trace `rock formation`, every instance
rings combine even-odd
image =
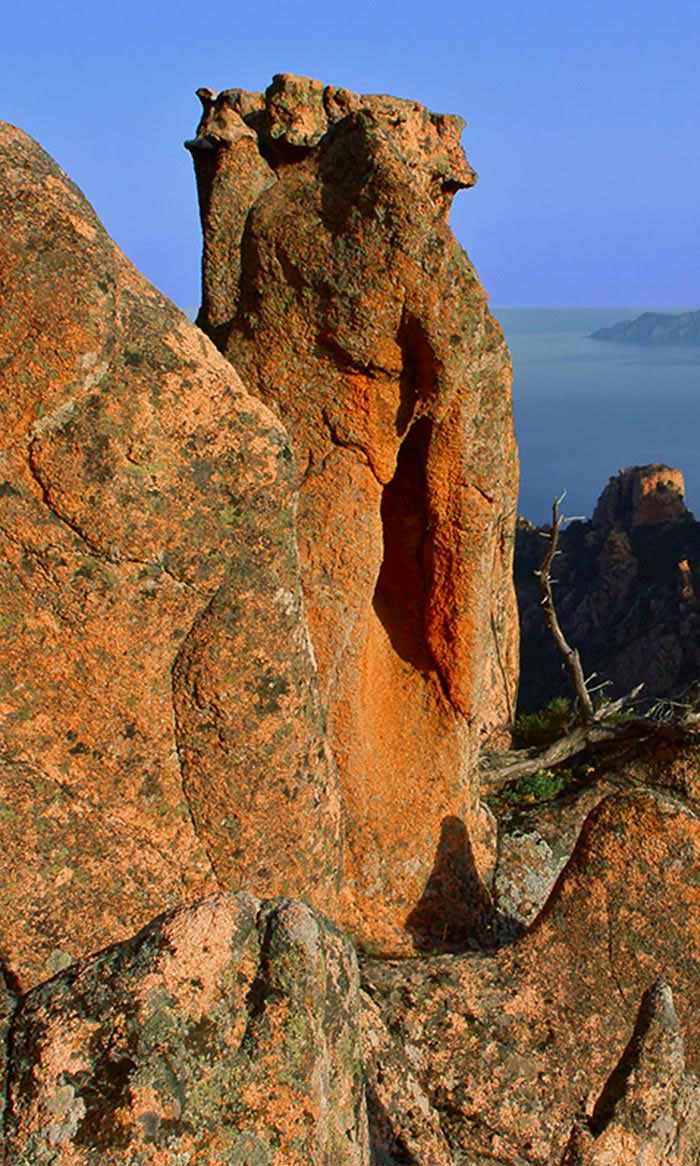
[[[605,1166],[612,1162],[644,1162],[646,1166],[693,1166],[697,1161],[697,1150],[700,1143],[700,1080],[686,1071],[684,1045],[669,986],[658,981],[645,993],[635,1028],[629,1043],[598,1099],[589,1120],[576,1123],[561,1166]]]
[[[516,667],[508,537],[515,485],[506,353],[472,270],[445,225],[451,194],[474,180],[458,145],[459,122],[389,98],[364,98],[283,76],[263,95],[202,92],[205,114],[194,146],[205,234],[203,325],[245,373],[254,397],[220,353],[128,265],[69,179],[20,131],[0,125],[1,281],[0,619],[2,628],[0,833],[6,861],[0,893],[0,1157],[6,1166],[599,1166],[695,1166],[699,1141],[700,746],[666,751],[660,734],[628,777],[668,789],[618,792],[618,776],[521,823],[521,840],[549,847],[529,862],[501,835],[494,891],[519,926],[500,933],[485,879],[494,872],[495,823],[480,812],[474,766],[480,738],[507,721]],[[572,546],[598,546],[624,584],[677,554],[680,603],[697,595],[691,531],[673,472],[612,484],[593,524],[571,528]],[[320,910],[344,923],[367,949],[447,948],[415,959],[357,957],[350,941]]]
[[[595,672],[599,681],[610,681],[609,696],[623,695],[642,682],[648,700],[682,693],[700,674],[700,526],[686,507],[682,472],[663,465],[627,468],[611,478],[598,501],[591,522],[576,521],[562,530],[556,568],[555,601],[565,635],[580,651],[586,676]],[[522,667],[519,700],[522,711],[538,710],[555,697],[570,694],[561,661],[542,616],[535,572],[541,564],[544,544],[539,532],[522,519],[517,529],[515,578],[520,610]]]
[[[364,984],[372,1002],[364,1017],[372,1038],[365,1037],[369,1094],[386,1117],[383,1127],[404,1151],[388,1158],[389,1162],[446,1163],[559,1164],[577,1119],[594,1132],[602,1129],[600,1098],[633,1035],[642,998],[662,972],[672,987],[690,1072],[698,1073],[698,979],[700,900],[697,873],[700,836],[698,817],[674,802],[644,791],[605,799],[588,818],[573,855],[536,923],[518,943],[493,955],[435,956],[413,961],[367,961]],[[667,1005],[656,1023],[670,1031],[664,1053],[645,1057],[645,1076],[638,1069],[633,1083],[646,1108],[617,1105],[615,1144],[650,1152],[664,1145],[668,1157],[602,1157],[594,1162],[689,1162],[694,1159],[673,1156],[669,1146],[692,1146],[697,1123],[698,1085],[686,1077],[678,1036]],[[411,1089],[403,1092],[396,1050],[401,1048]],[[634,1122],[635,1139],[623,1139],[620,1131]],[[434,1150],[437,1127],[444,1142]]]
[[[618,527],[629,532],[640,526],[652,526],[692,519],[692,514],[687,508],[684,501],[685,487],[683,475],[680,470],[661,464],[626,468],[610,479],[597,502],[592,519],[593,527],[605,534]]]
[[[285,432],[201,333],[135,271],[111,241],[79,191],[31,139],[6,124],[0,130],[1,387],[0,604],[3,636],[0,678],[0,836],[4,857],[0,902],[3,960],[24,988],[102,945],[131,934],[161,910],[222,886],[301,896],[333,912],[340,859],[339,804],[334,767],[327,754],[316,675],[304,615],[296,548],[294,464]]]
[[[156,1166],[221,1166],[225,1163],[280,1166],[368,1166],[367,1128],[359,1051],[359,978],[355,954],[348,940],[303,904],[284,901],[262,903],[246,895],[219,895],[157,919],[131,940],[78,963],[26,995],[14,1019],[8,1090],[6,1166],[90,1166],[94,1163],[142,1163]]]
[[[437,940],[459,943],[478,931],[488,898],[482,883],[492,864],[492,833],[480,812],[472,773],[480,739],[509,722],[516,667],[516,620],[511,589],[511,526],[518,480],[510,410],[510,363],[499,327],[488,314],[485,294],[446,222],[453,194],[476,181],[459,144],[462,121],[395,98],[357,95],[302,78],[278,75],[265,93],[198,91],[205,111],[190,149],[194,156],[204,236],[202,325],[255,393],[283,417],[302,471],[298,520],[301,562],[311,635],[342,792],[346,846],[340,919],[362,943],[395,951]]]

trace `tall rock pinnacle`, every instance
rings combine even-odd
[[[187,144],[194,157],[204,237],[202,310],[198,321],[240,373],[250,390],[278,412],[290,434],[300,471],[299,544],[310,629],[342,792],[345,850],[341,919],[356,936],[390,951],[437,940],[457,944],[477,930],[486,910],[490,836],[479,809],[473,774],[479,740],[509,722],[517,665],[517,621],[511,583],[512,532],[517,488],[517,460],[512,430],[509,354],[471,264],[446,223],[454,193],[476,181],[460,147],[461,119],[432,113],[415,103],[382,96],[361,96],[300,77],[279,75],[264,94],[199,90],[204,111],[195,139]]]

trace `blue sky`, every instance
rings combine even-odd
[[[192,93],[197,86],[264,88],[274,72],[297,72],[364,92],[387,92],[425,102],[435,110],[460,113],[469,121],[464,139],[468,157],[481,176],[477,189],[458,195],[452,220],[496,306],[700,306],[700,231],[697,208],[700,173],[697,120],[700,91],[700,6],[696,0],[638,1],[535,0],[474,5],[461,0],[442,0],[441,4],[360,0],[354,4],[252,2],[204,5],[125,0],[112,9],[99,3],[34,1],[5,10],[0,58],[0,115],[34,135],[85,191],[115,239],[146,275],[184,307],[197,302],[200,240],[191,163],[181,144],[197,123],[199,105]]]

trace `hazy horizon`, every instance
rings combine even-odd
[[[666,463],[683,471],[687,504],[696,514],[700,508],[700,445],[693,445],[692,435],[700,424],[700,346],[653,346],[590,340],[590,332],[654,308],[589,307],[569,309],[502,308],[494,313],[502,325],[513,359],[513,408],[522,467],[518,512],[538,524],[548,521],[553,497],[567,490],[565,511],[570,515],[589,517],[609,478],[627,466]]]

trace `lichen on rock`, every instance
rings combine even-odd
[[[0,320],[0,531],[0,624],[3,634],[0,670],[0,836],[5,862],[0,895],[3,958],[24,989],[99,946],[127,936],[161,910],[222,887],[303,896],[332,912],[340,859],[339,803],[334,766],[326,748],[317,677],[308,637],[296,545],[296,471],[286,432],[196,327],[137,273],[109,238],[81,193],[36,143],[12,126],[0,125],[3,311]]]
[[[14,1023],[8,1094],[10,1106],[5,1162],[10,1166],[92,1166],[96,1161],[133,1166],[224,1166],[368,1166],[367,1128],[359,1058],[358,970],[352,946],[329,922],[301,903],[282,900],[263,903],[247,895],[222,894],[156,919],[139,934],[71,967],[26,995]]]
[[[482,736],[508,724],[518,663],[510,561],[518,471],[511,419],[509,357],[498,325],[488,313],[485,292],[446,222],[454,193],[476,181],[460,145],[462,119],[432,113],[413,101],[358,94],[287,74],[276,76],[265,94],[199,90],[204,112],[190,148],[196,169],[204,238],[201,324],[256,394],[283,417],[302,471],[298,520],[302,574],[331,747],[339,770],[346,840],[340,918],[358,940],[376,950],[410,951],[414,945],[459,945],[481,935],[494,840],[478,804],[474,764]],[[462,840],[453,857],[453,823],[461,823]]]

